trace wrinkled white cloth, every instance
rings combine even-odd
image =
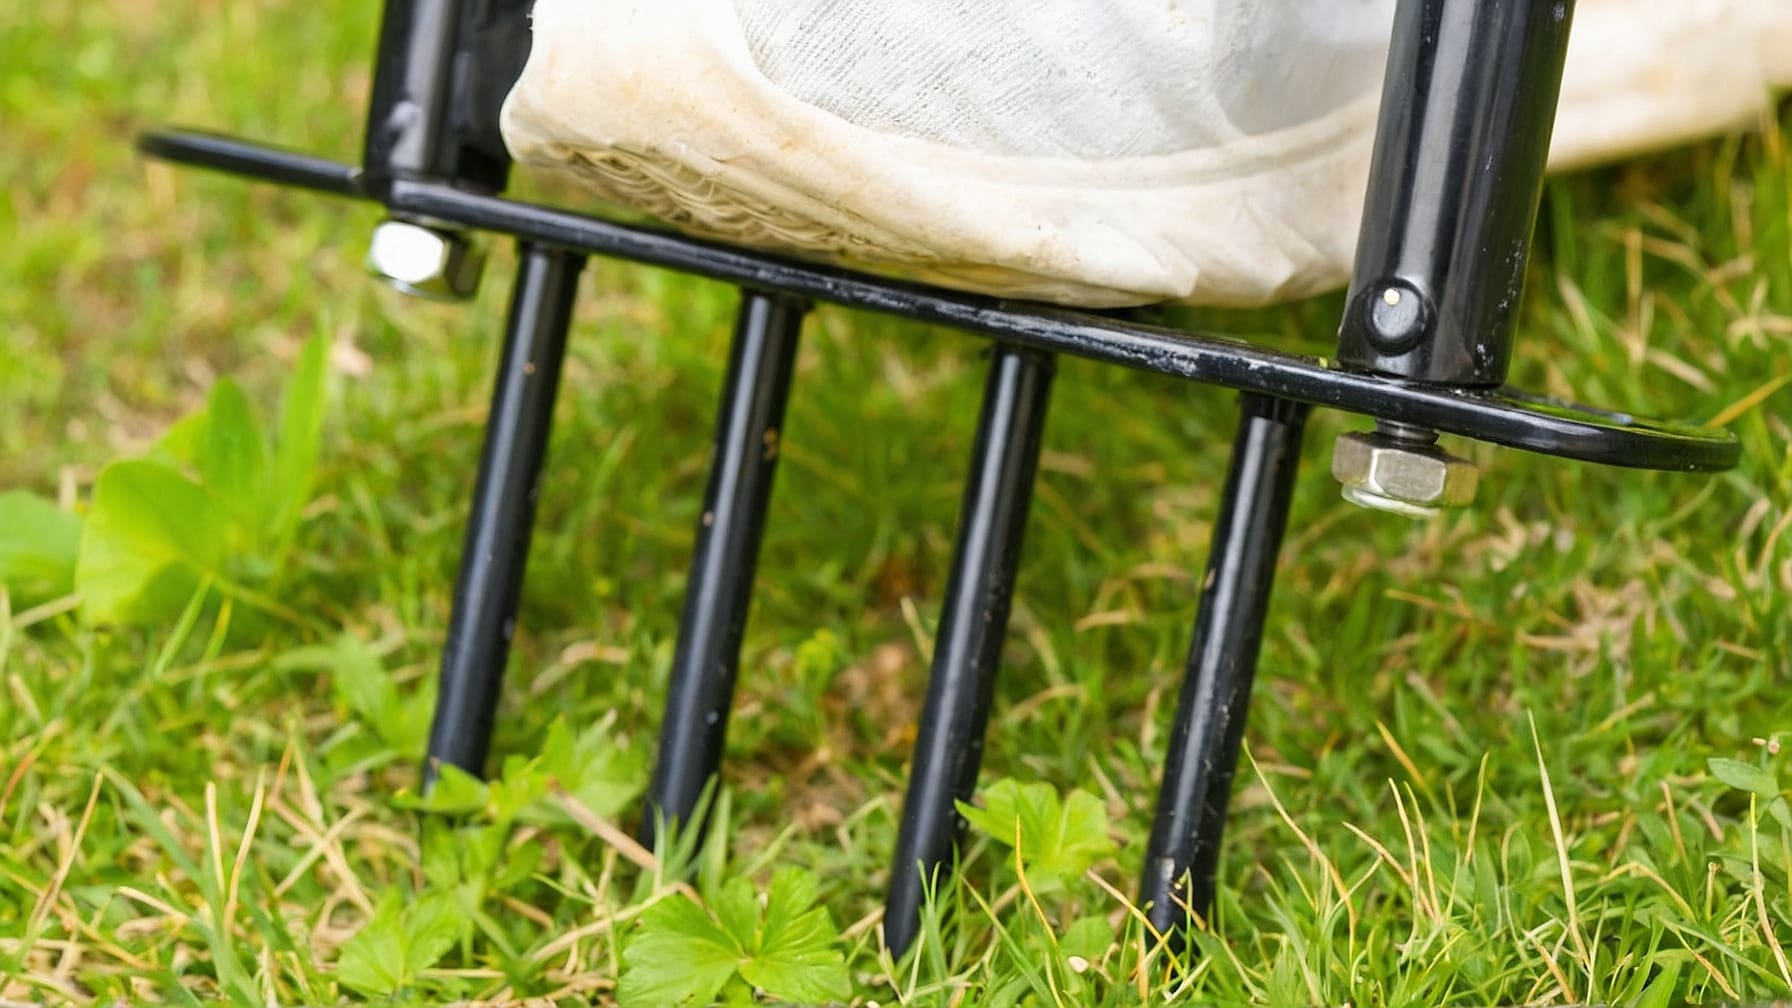
[[[1391,0],[1289,0],[1260,4],[1093,3],[1088,0],[966,0],[891,3],[886,0],[737,0],[735,7],[749,55],[768,80],[790,95],[865,129],[996,155],[1105,159],[1158,155],[1209,147],[1319,118],[1373,88],[1382,76]]]
[[[504,110],[504,135],[518,161],[572,172],[603,197],[649,212],[684,230],[725,240],[898,271],[958,288],[1094,306],[1173,300],[1220,305],[1262,304],[1326,290],[1346,281],[1361,208],[1393,0],[791,0],[536,0],[534,50]],[[1578,6],[1551,164],[1576,165],[1750,123],[1767,104],[1769,85],[1792,83],[1792,0],[1583,0]]]

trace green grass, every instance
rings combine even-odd
[[[801,358],[730,741],[723,829],[703,852],[696,896],[725,914],[741,884],[790,896],[814,880],[857,1004],[1139,1004],[1179,992],[1201,1003],[1541,1003],[1760,999],[1792,991],[1792,833],[1776,751],[1792,728],[1792,391],[1792,109],[1757,136],[1727,139],[1550,184],[1514,375],[1527,388],[1665,417],[1725,418],[1745,445],[1741,468],[1714,478],[1611,470],[1463,444],[1486,468],[1475,508],[1421,525],[1348,507],[1323,472],[1331,438],[1360,419],[1316,415],[1269,627],[1215,916],[1186,974],[1149,947],[1123,901],[1134,886],[1234,416],[1231,395],[1069,360],[1062,365],[984,774],[1094,795],[1114,846],[1087,875],[1019,877],[1000,843],[974,838],[951,920],[906,964],[879,957],[875,923],[982,377],[976,342],[826,308],[814,317]],[[147,628],[89,627],[63,598],[0,605],[0,1002],[332,1003],[389,985],[416,999],[611,1000],[623,968],[680,925],[670,878],[603,824],[632,822],[663,694],[734,298],[724,286],[606,263],[589,270],[562,395],[496,749],[525,756],[459,812],[419,811],[410,790],[443,632],[511,257],[500,249],[478,304],[451,309],[398,298],[359,275],[373,210],[140,162],[128,147],[133,128],[158,119],[197,123],[347,158],[356,148],[376,11],[369,3],[12,3],[0,16],[0,333],[0,490],[30,490],[82,511],[105,463],[141,453],[227,374],[269,413],[306,340],[327,338],[335,366],[319,476],[292,553],[263,585],[277,606],[209,601]],[[1323,350],[1337,300],[1203,320]]]

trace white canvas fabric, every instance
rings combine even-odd
[[[749,55],[764,77],[790,96],[873,132],[910,137],[989,155],[1110,159],[1166,155],[1219,145],[1322,117],[1366,92],[1382,75],[1389,0],[1286,0],[1271,4],[1094,3],[1089,0],[969,0],[893,3],[883,0],[737,0],[734,6]]]
[[[1331,289],[1346,281],[1366,178],[1393,0],[536,0],[533,53],[504,110],[504,135],[518,161],[573,173],[599,194],[706,237],[897,271],[958,288],[1096,307],[1174,300],[1220,305],[1257,305]],[[1769,82],[1792,83],[1792,0],[1580,0],[1551,163],[1568,166],[1749,123],[1766,107]]]

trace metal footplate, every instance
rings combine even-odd
[[[1736,438],[1725,430],[1649,419],[1546,398],[1503,387],[1451,386],[1414,381],[1350,368],[1337,359],[1288,353],[1225,335],[1177,330],[1051,306],[960,293],[718,244],[662,230],[504,198],[470,193],[439,182],[395,182],[387,205],[395,211],[586,253],[681,271],[759,289],[957,328],[1016,344],[1418,426],[1531,452],[1629,468],[1716,472],[1734,467],[1740,454]],[[144,134],[139,146],[161,159],[342,196],[372,198],[359,189],[355,167],[203,132],[166,130]]]

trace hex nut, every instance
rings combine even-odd
[[[368,270],[404,293],[433,300],[457,301],[471,298],[477,289],[484,262],[483,252],[469,236],[461,232],[442,229],[400,220],[389,219],[380,223],[373,232],[367,259]]]
[[[1332,463],[1332,473],[1343,485],[1343,497],[1362,506],[1417,517],[1433,517],[1441,508],[1467,505],[1473,499],[1478,482],[1478,469],[1474,464],[1432,445],[1394,438],[1382,433],[1355,432],[1341,435],[1336,442]]]

